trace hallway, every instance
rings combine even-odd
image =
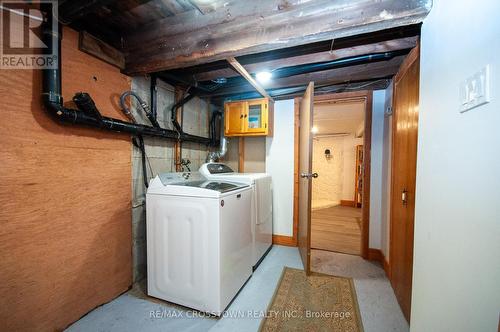
[[[333,207],[322,209],[312,210],[311,215],[311,248],[355,255],[360,255],[361,251],[361,229],[362,209],[338,205]]]

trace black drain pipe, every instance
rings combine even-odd
[[[42,70],[42,100],[46,110],[52,116],[60,122],[83,125],[118,132],[128,133],[136,135],[150,136],[176,140],[188,141],[208,145],[210,144],[211,139],[209,138],[186,134],[179,135],[176,131],[138,124],[135,124],[117,119],[101,116],[97,108],[92,109],[93,102],[88,94],[77,94],[75,98],[83,98],[81,105],[80,103],[81,110],[77,110],[64,107],[61,89],[61,25],[59,28],[59,33],[52,31],[51,27],[52,17],[52,10],[44,6],[46,10],[44,11],[47,18],[43,27],[43,36],[44,42],[50,50],[57,46],[58,54],[57,60],[58,64],[57,69],[46,69]]]
[[[151,77],[150,88],[150,96],[151,114],[155,121],[157,120],[157,77],[155,74],[151,74],[150,79]]]
[[[182,127],[177,120],[177,110],[183,106],[185,104],[195,97],[195,93],[191,93],[173,105],[171,109],[171,121],[176,131],[181,135],[185,134],[183,131]]]
[[[353,66],[368,63],[391,60],[395,57],[408,54],[411,49],[404,49],[402,50],[390,51],[386,52],[362,55],[343,58],[322,62],[297,65],[279,68],[271,71],[273,78],[282,78],[299,75],[320,71],[330,70],[332,69]]]

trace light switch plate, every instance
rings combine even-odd
[[[490,102],[490,70],[489,65],[487,65],[460,84],[460,112],[465,112],[474,108]]]

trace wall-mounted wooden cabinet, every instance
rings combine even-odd
[[[272,136],[274,103],[265,98],[260,99],[256,99],[230,102],[225,103],[225,136]]]

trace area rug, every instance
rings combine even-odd
[[[305,272],[301,270],[285,267],[273,298],[260,327],[260,331],[299,331],[304,332],[309,331],[313,332],[323,331],[354,332],[363,331],[362,323],[352,278],[339,277],[316,273],[306,276]]]

